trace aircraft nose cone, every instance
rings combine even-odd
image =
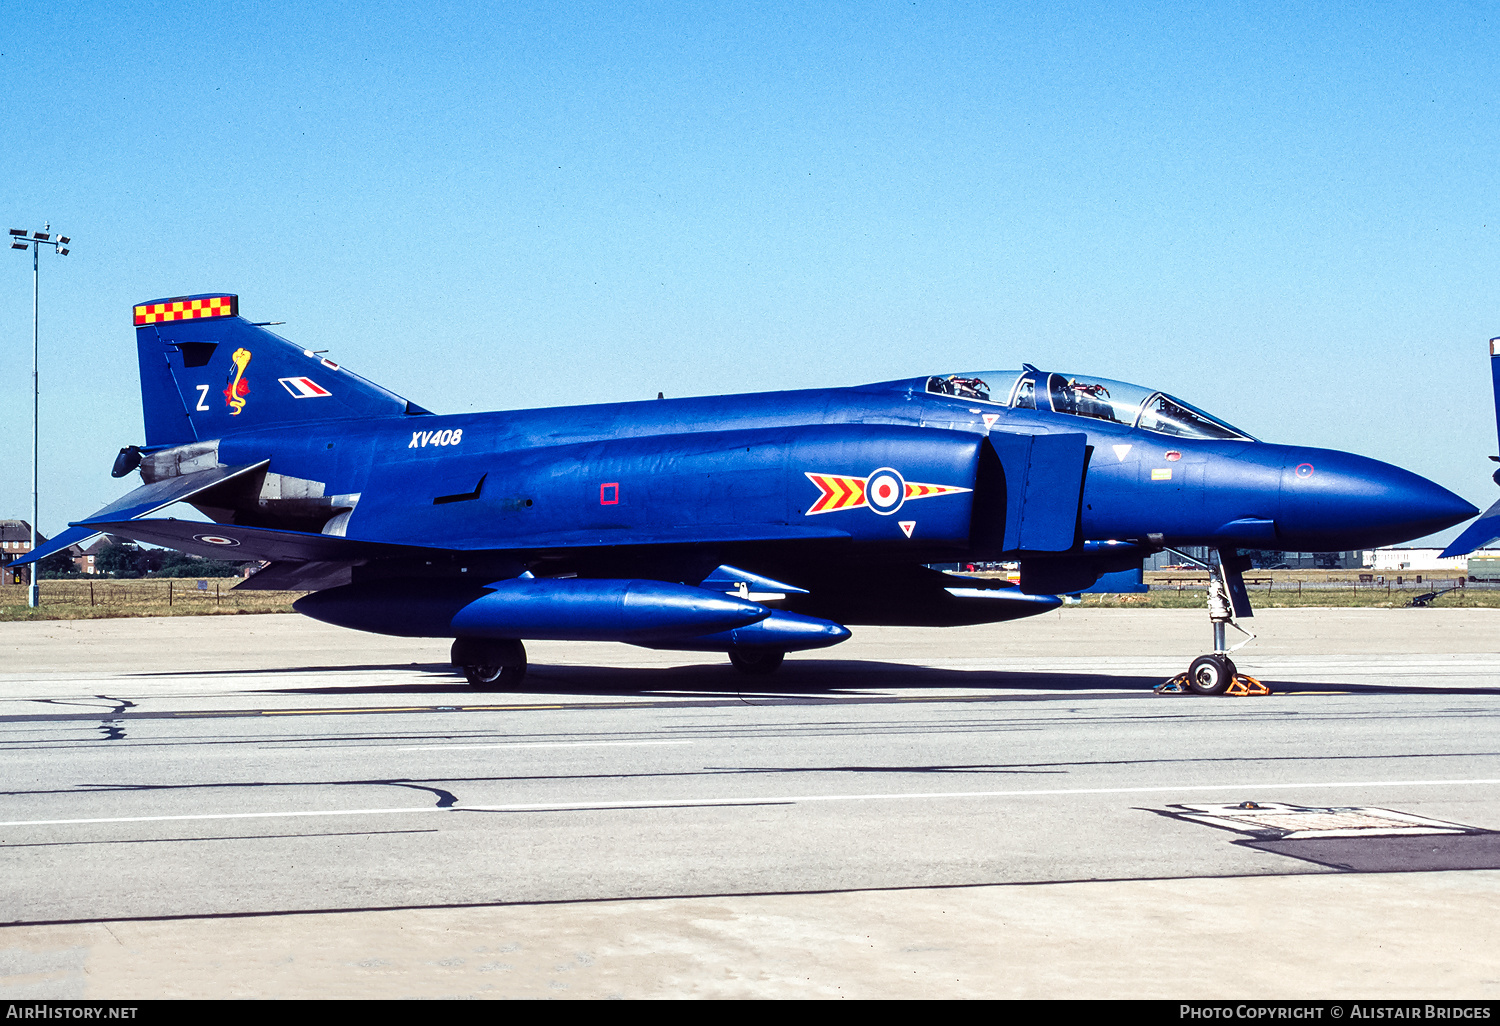
[[[1289,453],[1282,472],[1281,514],[1276,518],[1280,545],[1298,551],[1328,551],[1378,547],[1415,539],[1459,523],[1479,512],[1471,503],[1431,481],[1403,469],[1368,458],[1330,450],[1303,450]]]

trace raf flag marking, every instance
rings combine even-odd
[[[315,398],[331,396],[331,392],[323,388],[311,379],[306,377],[290,377],[277,379],[293,397],[300,398]]]

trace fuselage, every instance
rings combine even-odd
[[[220,461],[233,465],[270,458],[273,473],[322,483],[324,494],[351,496],[352,511],[339,529],[346,537],[429,545],[436,537],[466,547],[540,531],[609,531],[648,520],[664,526],[763,518],[793,526],[821,527],[837,519],[809,512],[821,494],[810,471],[869,475],[877,466],[839,465],[841,441],[833,440],[822,465],[791,466],[785,449],[767,453],[767,441],[786,428],[905,429],[908,435],[974,440],[1012,436],[1084,435],[1088,449],[1077,531],[1082,541],[1127,540],[1154,547],[1191,545],[1319,551],[1369,547],[1420,536],[1472,515],[1472,505],[1413,473],[1350,453],[1252,440],[1184,437],[1101,419],[929,391],[927,377],[859,386],[468,414],[327,421],[231,434],[220,442]],[[963,547],[951,531],[936,548],[946,553]],[[908,481],[923,479],[923,471],[897,467]],[[930,481],[971,490],[972,480]],[[697,484],[682,484],[685,459]]]

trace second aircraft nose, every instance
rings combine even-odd
[[[1409,471],[1371,459],[1336,450],[1288,450],[1282,473],[1280,512],[1276,519],[1279,545],[1300,551],[1330,551],[1376,547],[1411,540],[1447,528],[1478,513],[1477,508],[1449,490]]]

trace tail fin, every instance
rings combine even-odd
[[[238,316],[237,295],[210,294],[151,301],[134,307],[146,440],[151,448],[219,438],[239,431],[310,421],[424,414],[430,412]]]

